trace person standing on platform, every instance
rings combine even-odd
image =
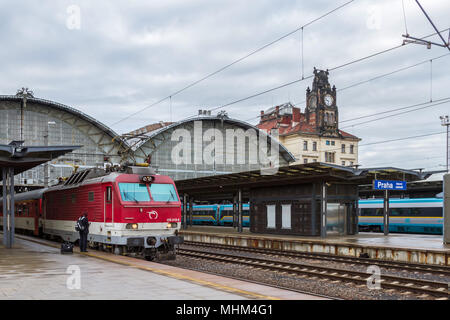
[[[87,252],[87,239],[89,231],[89,226],[90,224],[88,220],[88,215],[86,211],[78,220],[75,228],[79,233],[80,237],[79,241],[80,247],[80,252]]]

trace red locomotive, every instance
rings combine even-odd
[[[90,247],[113,251],[115,254],[139,253],[149,260],[159,258],[163,253],[174,257],[176,244],[182,243],[183,239],[178,236],[181,219],[181,203],[174,183],[170,177],[156,174],[151,168],[129,166],[118,170],[108,172],[102,169],[93,168],[75,173],[65,182],[49,188],[15,195],[15,214],[16,228],[54,238],[60,238],[66,241],[74,242],[79,239],[79,234],[75,230],[75,222],[82,214],[87,213],[90,224],[88,239]]]

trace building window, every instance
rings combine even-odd
[[[328,140],[326,140],[326,145],[330,145],[330,141]]]
[[[94,192],[89,192],[88,195],[88,200],[89,202],[93,202],[94,200]]]
[[[353,161],[350,161],[350,166],[353,166]]]
[[[353,154],[354,152],[354,145],[350,145],[350,154]]]
[[[345,149],[345,144],[342,144],[341,147],[341,151],[342,153],[346,153],[346,149],[345,151],[346,147]]]
[[[282,228],[285,229],[291,229],[291,204],[282,204]]]
[[[313,162],[317,162],[317,159],[313,159]]]
[[[342,166],[345,166],[345,161],[342,161]]]
[[[333,152],[325,152],[325,162],[334,163],[335,161],[335,153]]]
[[[331,145],[334,146],[335,145],[335,141],[331,141]]]
[[[308,163],[308,159],[306,157],[304,160],[304,164],[307,164]]]
[[[303,143],[303,150],[308,150],[308,143],[309,142],[305,141]]]
[[[317,142],[313,142],[313,148],[312,146],[313,150],[313,151],[317,151]]]
[[[274,228],[276,227],[275,222],[275,205],[267,205],[267,228]]]

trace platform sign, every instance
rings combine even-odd
[[[374,180],[373,184],[373,188],[376,190],[407,190],[406,181],[386,180]]]

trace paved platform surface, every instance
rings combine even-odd
[[[132,257],[118,256],[104,252],[94,251],[65,255],[61,255],[58,248],[58,244],[45,240],[22,236],[17,238],[14,248],[8,250],[2,246],[0,240],[0,299],[121,299],[176,300],[230,300],[253,299],[323,299],[318,297],[251,283],[150,262]],[[76,288],[77,284],[73,272],[77,267],[80,271],[80,289]]]
[[[186,230],[182,230],[181,233],[185,232],[195,232],[217,234],[229,234],[235,236],[241,235],[264,239],[278,239],[307,241],[311,241],[321,243],[335,243],[368,246],[388,247],[397,248],[431,250],[436,250],[450,253],[450,245],[444,245],[442,235],[403,234],[398,234],[392,233],[387,236],[381,233],[374,233],[366,232],[348,236],[330,236],[325,239],[318,237],[292,236],[286,235],[263,234],[251,233],[248,228],[244,228],[243,233],[238,233],[236,229],[232,227],[210,226],[191,226]]]

